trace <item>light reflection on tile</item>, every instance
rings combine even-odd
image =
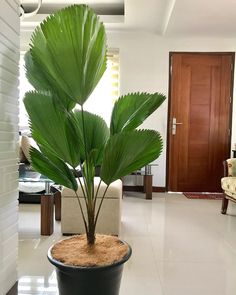
[[[55,272],[56,271],[53,271],[50,277],[46,277],[34,276],[22,277],[19,279],[18,286],[18,295],[21,294],[43,294],[54,295],[58,294],[56,277]]]
[[[143,294],[154,295],[236,295],[236,205],[229,203],[229,214],[224,216],[220,214],[221,201],[213,200],[189,200],[182,195],[172,194],[155,193],[152,201],[144,199],[144,194],[128,193],[123,200],[122,217],[121,238],[130,243],[133,249],[132,258],[126,263],[123,276],[120,295],[139,295]],[[60,232],[60,222],[55,222],[54,234],[50,237],[40,236],[39,226],[40,214],[40,205],[21,204],[19,216],[19,290],[18,295],[58,295],[55,270],[46,257],[50,245],[63,238]]]

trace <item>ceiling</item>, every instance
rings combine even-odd
[[[76,4],[82,4],[80,3],[86,4],[93,8],[96,12],[98,14],[112,15],[115,14],[124,14],[124,0],[82,0],[84,1],[78,0],[42,0],[42,5],[39,11],[39,14],[50,14],[69,5]],[[32,11],[37,5],[38,0],[21,0],[21,2],[24,7],[27,11]]]
[[[199,36],[236,37],[236,0],[177,0],[171,2],[174,2],[174,6],[166,30],[165,34],[172,36]]]
[[[36,26],[49,14],[68,5],[75,3],[82,3],[90,5],[101,17],[101,19],[105,24],[107,30],[114,31],[144,31],[166,36],[175,37],[203,36],[212,37],[236,37],[236,0],[143,0],[85,0],[81,1],[77,0],[42,0],[42,6],[37,15],[30,18],[25,18],[21,24],[21,35],[23,39],[28,37]],[[26,12],[34,10],[37,6],[37,0],[20,0]]]

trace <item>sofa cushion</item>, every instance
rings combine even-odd
[[[121,180],[117,180],[110,184],[110,185],[107,191],[105,198],[118,199],[122,197],[122,182]],[[76,197],[75,192],[71,189],[64,187],[63,186],[62,193],[62,197]],[[101,198],[106,188],[106,185],[102,180],[99,190],[98,198]],[[100,178],[95,176],[94,181],[95,186],[94,184],[95,192],[97,188],[100,181]],[[77,192],[79,196],[79,197],[83,197],[83,193],[79,183],[79,180],[77,180],[78,184],[78,188]],[[80,180],[82,184],[83,182],[83,178],[80,177]]]
[[[233,193],[229,191],[225,191],[225,194],[230,197],[236,200],[236,193]],[[227,198],[227,197],[226,196],[226,198]]]
[[[20,146],[28,162],[31,162],[30,155],[30,150],[31,146],[37,149],[38,149],[38,147],[36,143],[33,139],[34,138],[29,137],[25,135],[22,135],[21,139]]]
[[[22,163],[27,162],[27,160],[26,156],[25,156],[21,146],[22,138],[22,136],[20,136],[19,141],[19,161]]]
[[[221,186],[223,190],[224,190],[226,194],[236,199],[236,177],[225,177],[221,179]]]
[[[96,229],[96,233],[105,234],[119,235],[120,231],[121,217],[121,199],[113,199],[109,198],[104,201],[100,212]],[[62,198],[61,217],[61,230],[63,234],[80,234],[85,233],[84,224],[82,219],[78,202],[76,198],[72,197],[73,198]],[[85,213],[86,207],[83,199],[82,198],[81,204]]]
[[[21,148],[27,160],[30,162],[30,146],[31,148],[30,140],[28,136],[23,135],[21,139]]]
[[[108,234],[119,235],[120,230],[121,216],[122,185],[121,179],[110,184],[105,197],[106,199],[102,205],[100,214],[98,220],[96,232],[103,234]],[[85,232],[84,226],[79,206],[78,201],[73,190],[63,187],[61,194],[62,198],[61,209],[61,229],[63,234],[80,234]],[[84,200],[82,197],[82,190],[79,185],[78,193],[83,210],[86,210],[86,205]],[[103,181],[101,184],[98,195],[98,198],[102,198],[106,185]],[[100,177],[95,177],[95,192],[97,188],[100,181]],[[80,180],[83,184],[83,180],[81,177]],[[96,204],[98,205],[100,201]],[[86,220],[88,218],[85,216]]]

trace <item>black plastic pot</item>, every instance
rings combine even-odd
[[[125,242],[122,242],[128,245],[129,249],[127,254],[122,260],[115,263],[111,265],[98,267],[81,267],[66,265],[54,259],[51,255],[51,250],[53,246],[49,249],[48,254],[48,258],[51,263],[56,267],[57,279],[58,283],[59,295],[119,295],[120,284],[123,270],[123,264],[130,258],[132,251],[131,247]]]

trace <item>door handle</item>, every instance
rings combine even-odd
[[[177,119],[173,117],[172,122],[172,135],[175,135],[176,133],[176,127],[177,125],[181,125],[184,123],[178,122],[177,123]]]

